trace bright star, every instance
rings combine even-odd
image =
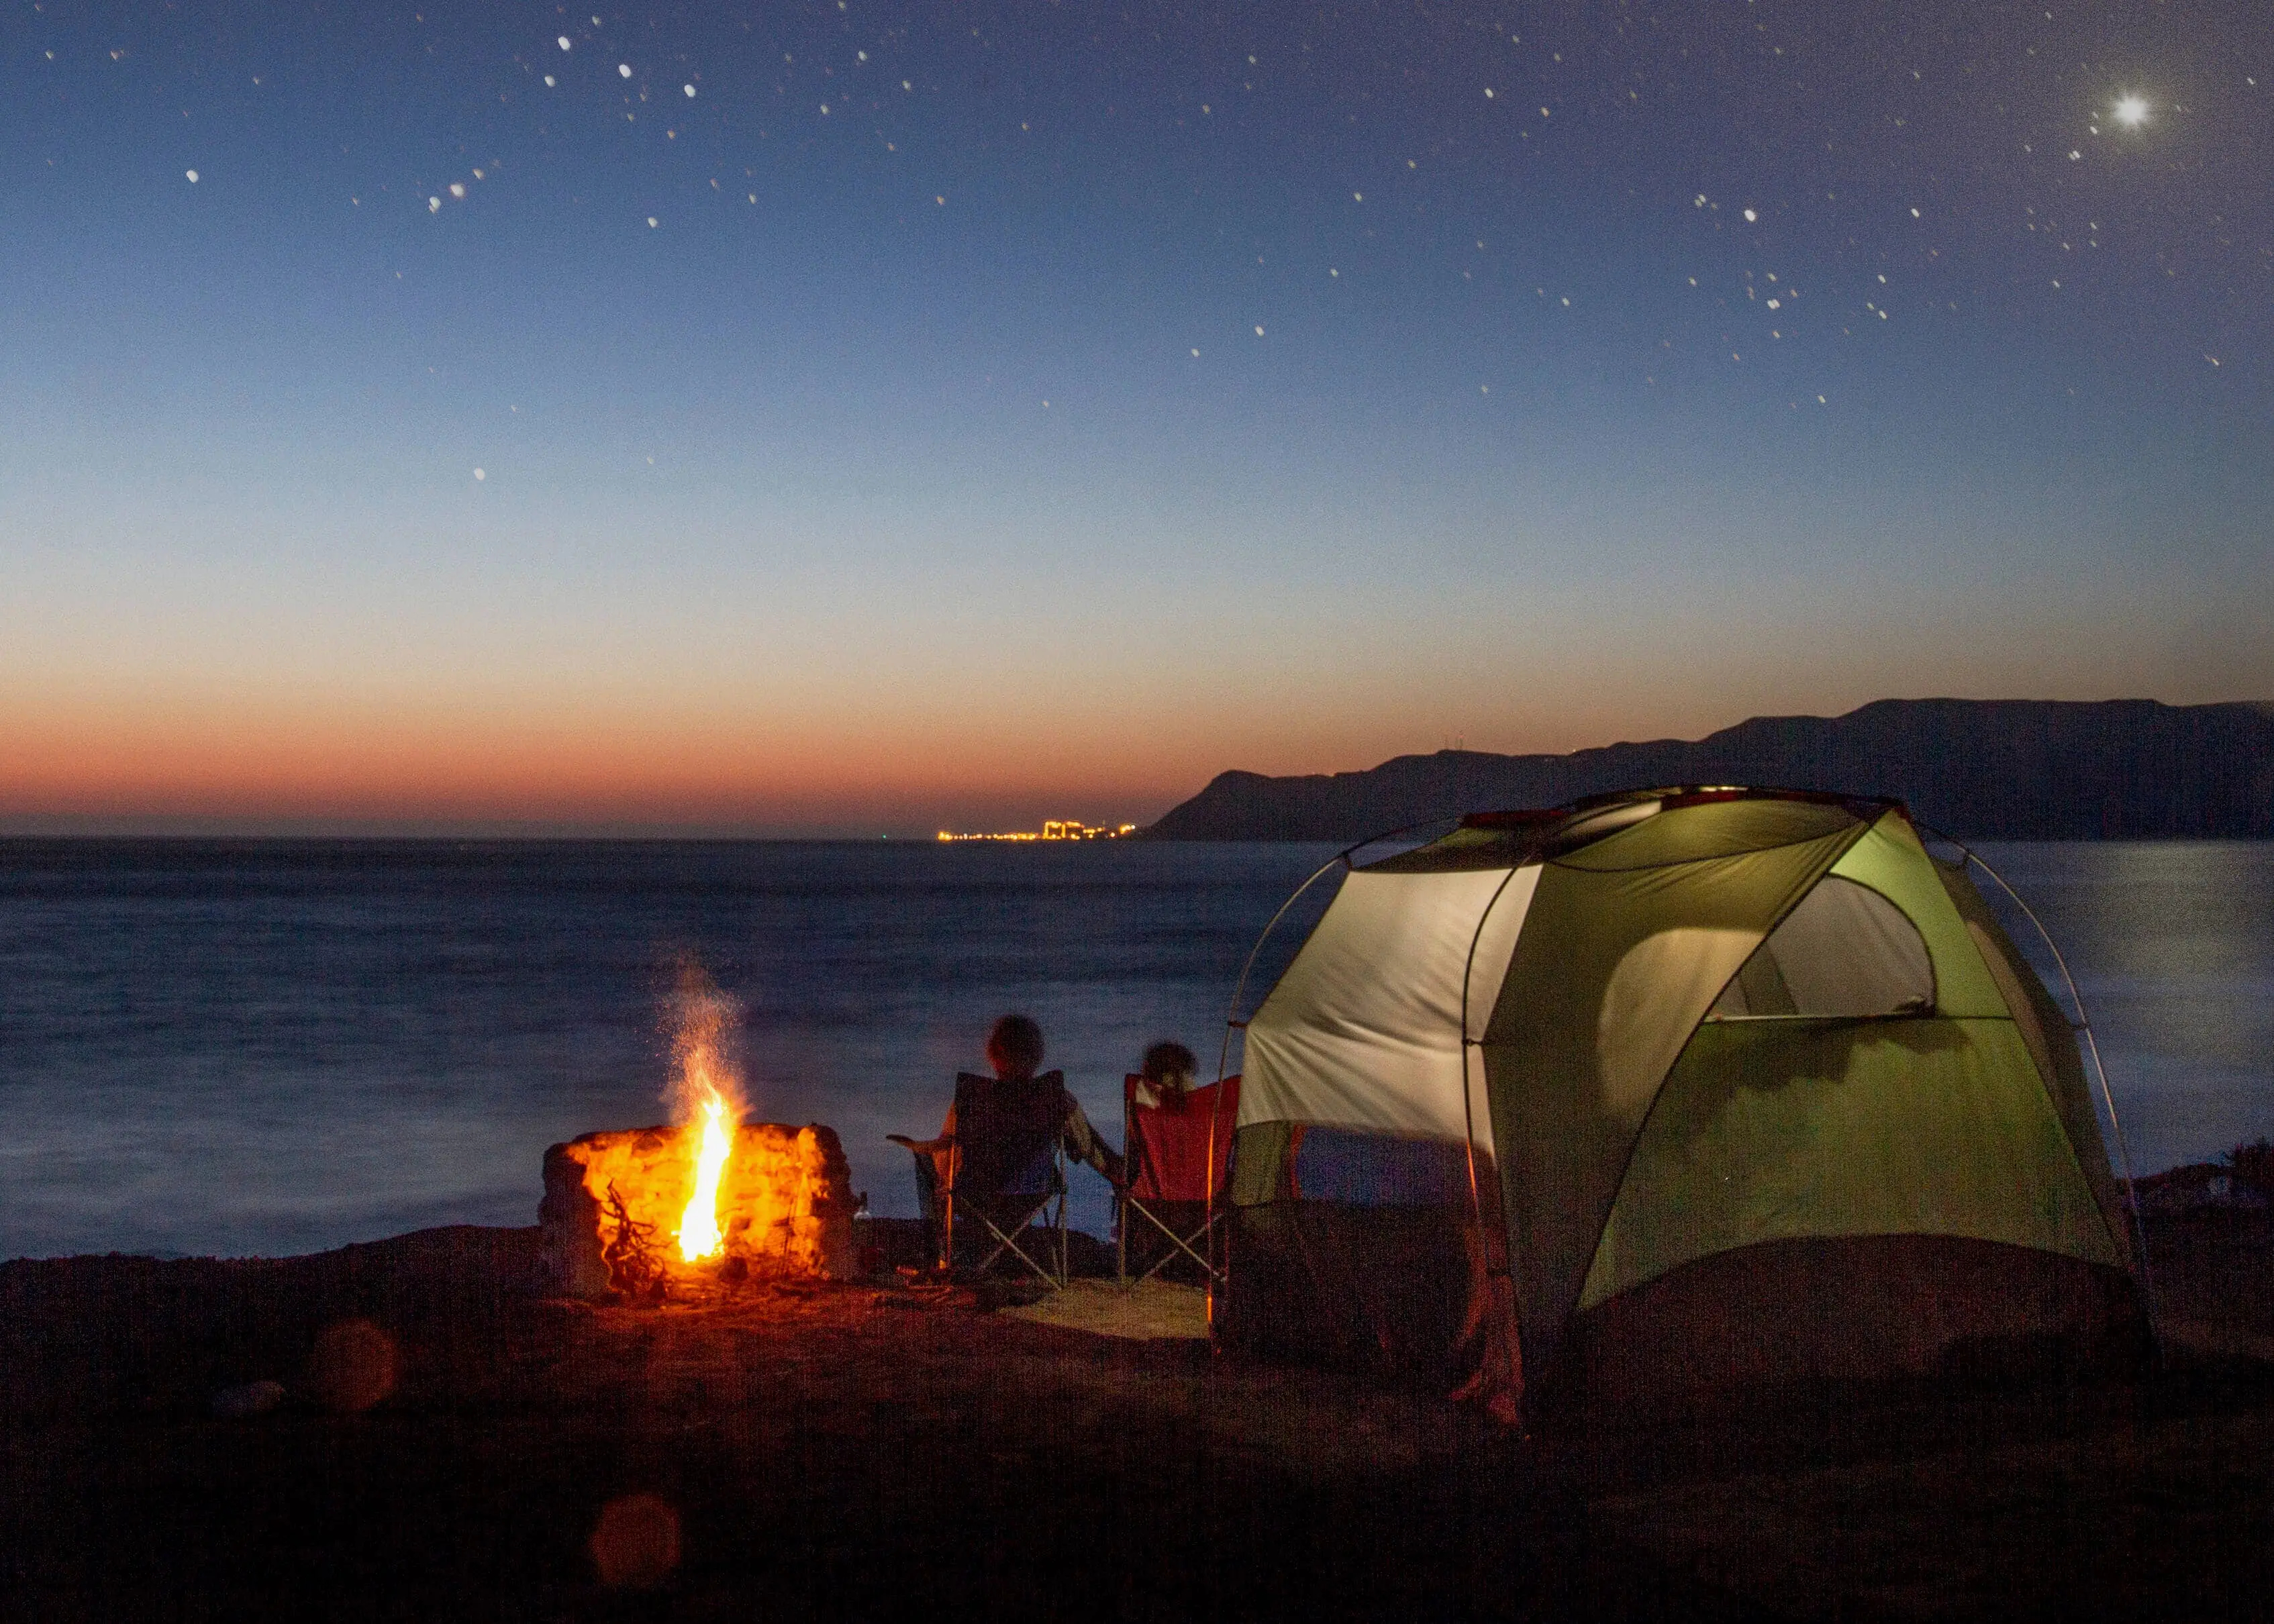
[[[2139,96],[2127,94],[2120,98],[2113,107],[2113,116],[2119,123],[2128,128],[2137,128],[2146,121],[2150,109],[2144,99]]]

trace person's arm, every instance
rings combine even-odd
[[[956,1116],[954,1102],[951,1100],[939,1133],[933,1140],[919,1141],[904,1135],[892,1134],[886,1136],[889,1140],[914,1151],[936,1156],[944,1153],[952,1147],[955,1137]]]
[[[1093,1129],[1078,1101],[1069,1092],[1065,1095],[1066,1109],[1063,1139],[1069,1155],[1093,1167],[1112,1183],[1120,1184],[1123,1172],[1123,1158],[1103,1141]]]

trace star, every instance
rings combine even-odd
[[[2127,94],[2119,98],[2113,107],[2113,116],[2117,122],[2127,128],[2137,128],[2146,122],[2150,110],[2149,105],[2142,97],[2133,94]]]

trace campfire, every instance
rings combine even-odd
[[[674,1043],[678,1070],[669,1094],[678,1120],[670,1125],[588,1133],[546,1150],[540,1217],[545,1267],[552,1288],[571,1296],[658,1298],[698,1280],[742,1279],[756,1271],[847,1279],[856,1271],[849,1175],[840,1141],[832,1128],[743,1122],[739,1085],[725,1052],[734,1007],[698,971],[690,970],[681,989]]]

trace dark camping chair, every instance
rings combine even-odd
[[[1136,1278],[1141,1282],[1183,1257],[1200,1266],[1212,1283],[1223,1277],[1216,1241],[1228,1213],[1224,1198],[1238,1112],[1239,1075],[1187,1092],[1173,1101],[1148,1107],[1139,1101],[1140,1075],[1126,1077],[1124,1095],[1126,1170],[1119,1239],[1119,1274],[1124,1285],[1130,1283],[1131,1228],[1138,1217],[1151,1227],[1139,1231],[1140,1240],[1162,1249]]]
[[[1032,1079],[1007,1080],[962,1073],[957,1077],[953,1133],[922,1143],[896,1134],[889,1138],[908,1148],[934,1178],[939,1219],[938,1255],[944,1263],[953,1263],[959,1222],[971,1236],[967,1250],[983,1252],[969,1272],[983,1274],[1007,1252],[1053,1289],[1064,1285],[1067,1277],[1063,1138],[1068,1107],[1062,1073],[1054,1071]],[[1020,1244],[1024,1232],[1039,1219],[1047,1245],[1039,1262]]]

